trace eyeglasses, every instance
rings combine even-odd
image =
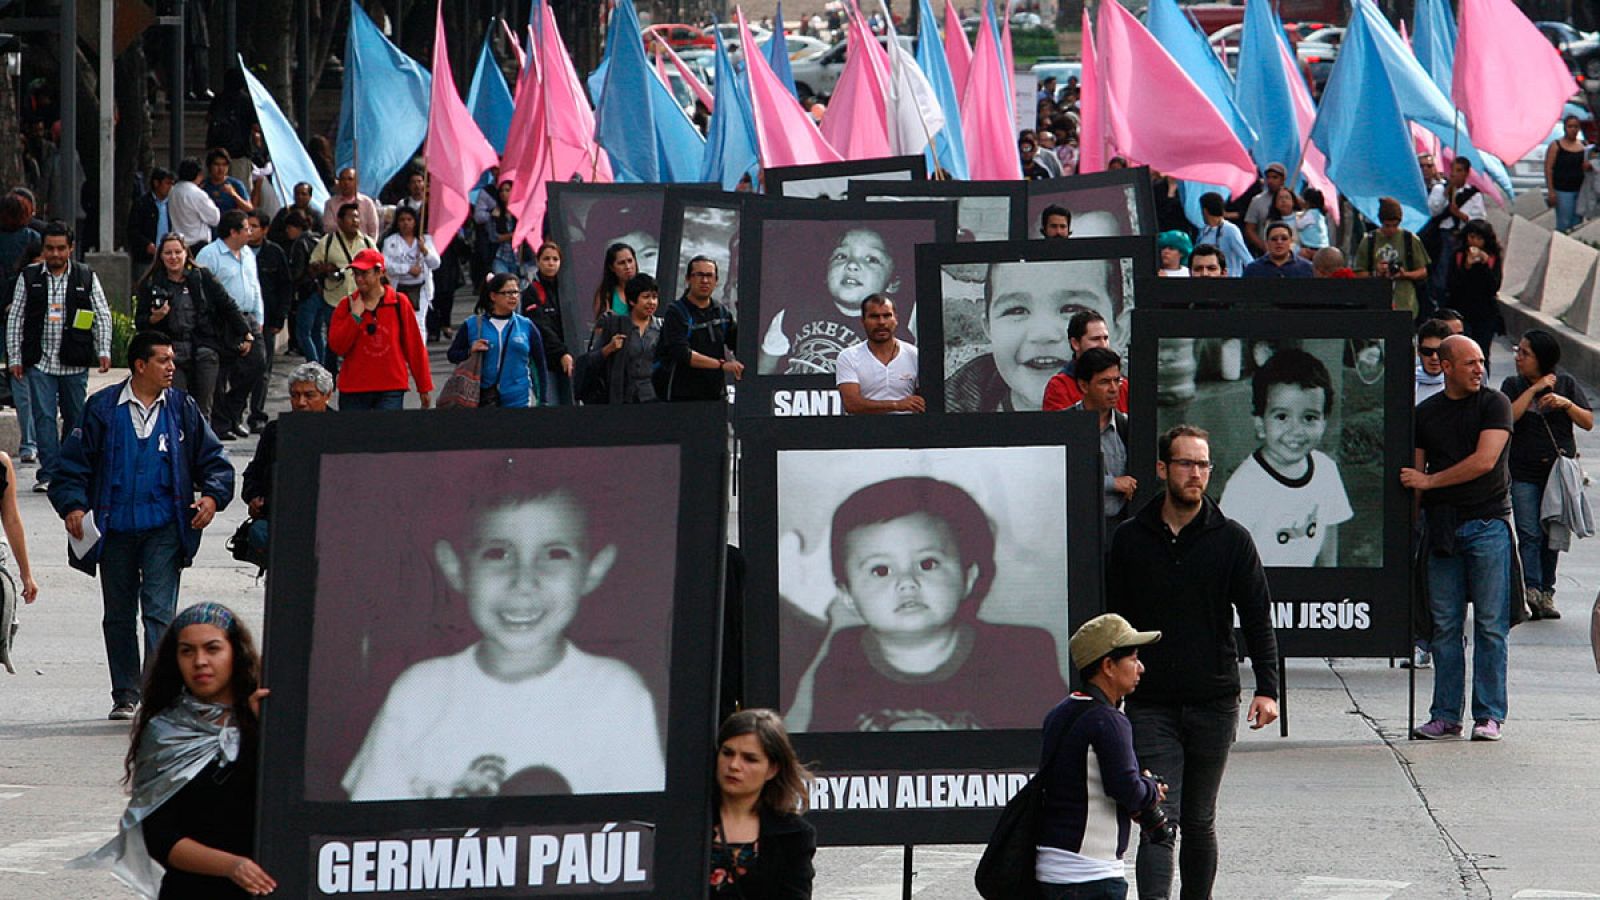
[[[1173,459],[1168,462],[1169,467],[1180,469],[1188,469],[1202,473],[1209,472],[1213,467],[1213,463],[1207,460],[1177,459]]]
[[[1433,357],[1437,355],[1439,351],[1439,347],[1419,347],[1418,350],[1419,355],[1423,357]],[[1520,353],[1520,350],[1516,352]]]
[[[520,294],[520,291],[516,288],[509,288],[495,291],[492,294],[499,296],[516,296]]]

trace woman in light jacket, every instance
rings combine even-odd
[[[447,356],[451,362],[460,364],[475,352],[484,354],[480,371],[480,407],[526,408],[538,405],[546,381],[545,354],[539,331],[529,319],[516,311],[520,304],[521,291],[517,277],[508,273],[493,273],[487,278],[477,307],[478,313],[465,321],[457,331]]]

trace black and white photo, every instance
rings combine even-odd
[[[799,199],[846,200],[851,180],[872,180],[888,182],[903,182],[922,181],[926,179],[926,164],[923,156],[903,156],[810,165],[767,168],[763,174],[764,189],[769,196]]]
[[[563,250],[560,292],[564,331],[571,341],[575,335],[589,335],[597,318],[594,297],[601,283],[608,247],[623,243],[632,250],[639,273],[657,275],[665,193],[665,185],[552,183],[549,189],[549,238],[557,242]]]
[[[1071,213],[1071,238],[1154,235],[1157,231],[1149,168],[1140,167],[1027,182],[1029,238],[1041,240],[1040,217],[1046,208],[1053,205],[1063,207]]]
[[[874,180],[852,180],[849,189],[850,199],[884,202],[947,199],[957,201],[957,242],[1019,240],[1027,237],[1027,182],[922,181],[890,183]]]
[[[696,188],[669,188],[663,212],[662,245],[656,275],[664,305],[683,294],[688,261],[703,255],[715,262],[719,274],[718,285],[711,300],[736,313],[738,298],[740,229],[744,204],[749,195]]]

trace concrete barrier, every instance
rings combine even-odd
[[[106,253],[91,252],[85,254],[85,261],[96,273],[109,306],[114,310],[131,315],[131,294],[133,285],[130,259],[127,254],[118,252]]]
[[[21,432],[16,410],[12,408],[0,410],[0,450],[10,454],[14,460],[19,451],[20,446]]]
[[[1553,231],[1557,230],[1555,209],[1546,209],[1545,211],[1530,219],[1533,223],[1545,228]]]
[[[1591,244],[1600,244],[1600,219],[1589,221],[1570,233],[1573,238]]]
[[[1514,214],[1530,220],[1551,209],[1546,202],[1542,190],[1528,190],[1523,192],[1514,200],[1511,210]]]
[[[1539,263],[1523,291],[1518,295],[1523,304],[1555,317],[1560,317],[1573,306],[1600,253],[1594,249],[1561,233],[1553,233]]]
[[[1493,229],[1497,237],[1503,242],[1507,238],[1512,216],[1511,211],[1505,207],[1490,204],[1487,209],[1485,219]]]
[[[1561,317],[1564,322],[1577,331],[1594,336],[1600,332],[1600,303],[1596,303],[1595,292],[1600,283],[1600,253],[1590,267],[1573,303]]]
[[[1577,331],[1561,320],[1529,308],[1502,294],[1499,302],[1508,335],[1514,340],[1529,329],[1540,328],[1550,332],[1562,349],[1560,367],[1585,384],[1600,384],[1600,338]]]
[[[1523,216],[1513,216],[1511,225],[1502,243],[1505,260],[1501,292],[1514,298],[1522,294],[1547,254],[1551,238],[1551,232],[1536,225]]]

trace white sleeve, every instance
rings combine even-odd
[[[414,799],[414,794],[410,788],[408,747],[419,737],[405,713],[419,703],[436,702],[437,698],[428,696],[428,691],[415,691],[417,679],[414,666],[396,680],[355,757],[340,782],[352,801]]]
[[[839,353],[836,363],[836,385],[841,385],[849,383],[860,384],[854,346]]]
[[[1318,451],[1314,457],[1319,468],[1319,480],[1326,479],[1321,494],[1325,495],[1324,505],[1320,507],[1322,521],[1329,525],[1335,525],[1348,521],[1354,517],[1354,511],[1351,505],[1336,462],[1330,457]]]

